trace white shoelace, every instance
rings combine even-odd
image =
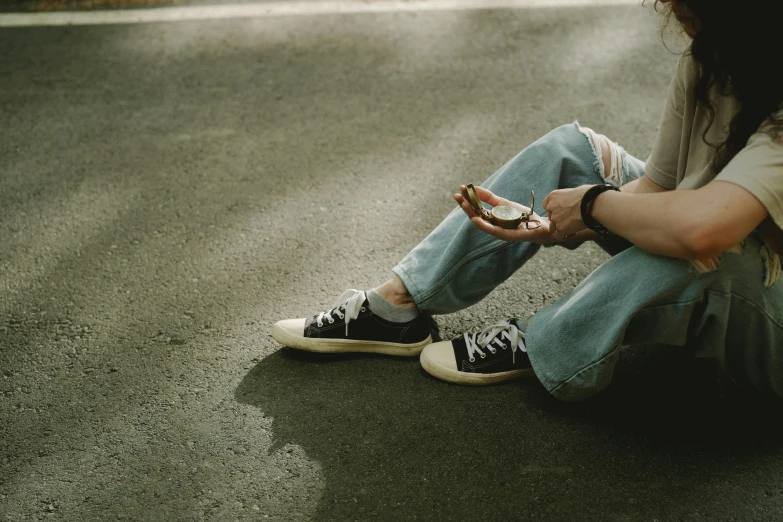
[[[480,332],[470,334],[465,332],[464,337],[470,362],[475,362],[475,354],[478,353],[481,358],[487,357],[484,348],[494,354],[497,352],[497,348],[506,349],[510,347],[512,351],[512,363],[515,363],[515,352],[519,350],[526,353],[526,348],[524,342],[525,336],[524,332],[520,331],[514,324],[504,320],[486,328]],[[504,341],[509,342],[508,346]]]
[[[351,320],[357,319],[360,312],[366,310],[362,305],[366,299],[366,295],[364,291],[348,289],[338,298],[337,303],[333,309],[329,311],[319,313],[316,318],[317,326],[322,328],[324,319],[331,324],[335,322],[332,314],[336,315],[340,320],[345,319],[346,337],[348,334],[348,325]]]

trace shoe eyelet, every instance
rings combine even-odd
[[[486,354],[480,354],[480,356],[482,359],[486,358]]]
[[[473,357],[472,357],[468,359],[470,360],[469,361],[472,363],[473,363],[477,360]]]
[[[321,327],[323,327],[323,323],[321,322],[317,322],[317,326],[320,328]]]
[[[329,324],[332,324],[336,321],[333,319],[328,319]]]
[[[490,349],[490,351],[492,354],[496,354],[497,352],[497,350]]]
[[[366,312],[366,308],[364,307],[362,307],[361,310],[361,312]]]

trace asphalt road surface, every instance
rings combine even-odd
[[[281,348],[270,336],[274,321],[324,311],[346,287],[367,288],[386,280],[392,266],[454,207],[450,195],[460,183],[480,182],[525,146],[554,127],[575,120],[609,135],[642,159],[651,148],[676,56],[664,47],[649,5],[637,6],[309,16],[107,26],[0,29],[0,520],[149,520],[153,521],[538,520],[561,521],[780,520],[783,516],[783,441],[779,406],[766,404],[717,380],[708,367],[669,347],[628,347],[622,354],[612,386],[596,398],[578,405],[563,405],[532,381],[482,388],[459,387],[432,379],[412,360],[375,356],[316,357]],[[438,320],[446,337],[510,316],[525,316],[558,299],[607,257],[596,246],[586,245],[574,252],[548,248],[482,303]]]

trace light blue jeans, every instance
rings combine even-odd
[[[609,385],[621,344],[666,344],[686,347],[697,356],[714,358],[728,375],[761,391],[783,397],[783,288],[781,284],[765,285],[766,267],[761,252],[765,245],[755,233],[745,240],[742,253],[726,253],[715,271],[698,274],[689,261],[650,254],[630,244],[598,243],[613,256],[556,303],[537,312],[526,330],[526,345],[536,376],[553,395],[567,401],[578,401],[592,396]],[[437,228],[392,270],[400,277],[420,309],[438,314],[459,311],[481,300],[531,258],[541,248],[535,243],[501,241],[477,229],[459,209],[454,209]],[[546,215],[540,203],[551,190],[604,182],[593,145],[576,123],[559,127],[525,149],[480,185],[510,200],[528,204],[531,188],[537,194],[535,212]],[[644,163],[623,151],[622,184],[642,176]],[[575,249],[579,244],[562,244]]]

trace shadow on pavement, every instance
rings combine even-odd
[[[546,11],[441,17],[324,17],[307,24],[292,21],[18,29],[0,42],[2,79],[4,190],[0,192],[3,276],[8,283],[0,305],[6,331],[0,351],[3,375],[0,406],[0,497],[9,511],[48,518],[50,504],[71,521],[104,518],[115,513],[148,520],[255,518],[255,512],[234,505],[240,499],[270,510],[302,503],[299,489],[274,490],[281,459],[256,457],[269,448],[259,421],[232,409],[231,391],[241,377],[235,398],[272,418],[276,445],[297,444],[322,466],[326,486],[314,517],[321,520],[400,519],[581,518],[694,518],[693,512],[757,519],[757,506],[779,513],[780,431],[769,419],[771,408],[725,392],[668,352],[626,357],[609,394],[576,407],[558,403],[534,382],[481,389],[450,386],[425,376],[415,361],[373,357],[321,358],[284,350],[270,354],[244,376],[247,361],[274,348],[259,330],[327,295],[361,273],[372,282],[453,206],[444,190],[496,164],[554,126],[584,115],[624,136],[637,127],[636,148],[652,138],[648,107],[658,107],[672,63],[656,57],[657,36],[644,36],[625,10],[584,10],[565,16]],[[578,57],[603,55],[583,45],[589,36],[616,28],[628,45],[609,66],[587,67]],[[522,291],[529,308],[565,289],[544,282],[542,275]],[[627,72],[634,96],[620,96],[616,77]],[[343,195],[358,192],[372,206],[344,205]],[[389,188],[425,185],[417,195],[403,198]],[[380,246],[345,257],[370,239]],[[649,54],[654,72],[635,66]],[[382,205],[394,212],[369,214]],[[315,257],[312,233],[321,239]]]
[[[702,361],[692,360],[669,348],[626,349],[610,389],[596,398],[578,405],[563,404],[550,397],[536,382],[514,383],[484,388],[460,387],[436,381],[419,369],[418,361],[368,356],[322,356],[285,348],[265,358],[246,375],[236,391],[237,401],[257,407],[272,418],[276,448],[289,443],[301,445],[309,456],[322,464],[326,485],[315,520],[362,520],[380,514],[383,519],[464,520],[523,518],[563,520],[580,513],[580,520],[635,519],[656,515],[665,520],[697,513],[719,515],[727,502],[735,514],[743,510],[721,493],[726,487],[741,488],[735,477],[755,473],[762,457],[782,451],[781,428],[774,419],[780,407],[717,382],[714,371]],[[773,485],[764,493],[754,486],[752,496],[777,494]]]

